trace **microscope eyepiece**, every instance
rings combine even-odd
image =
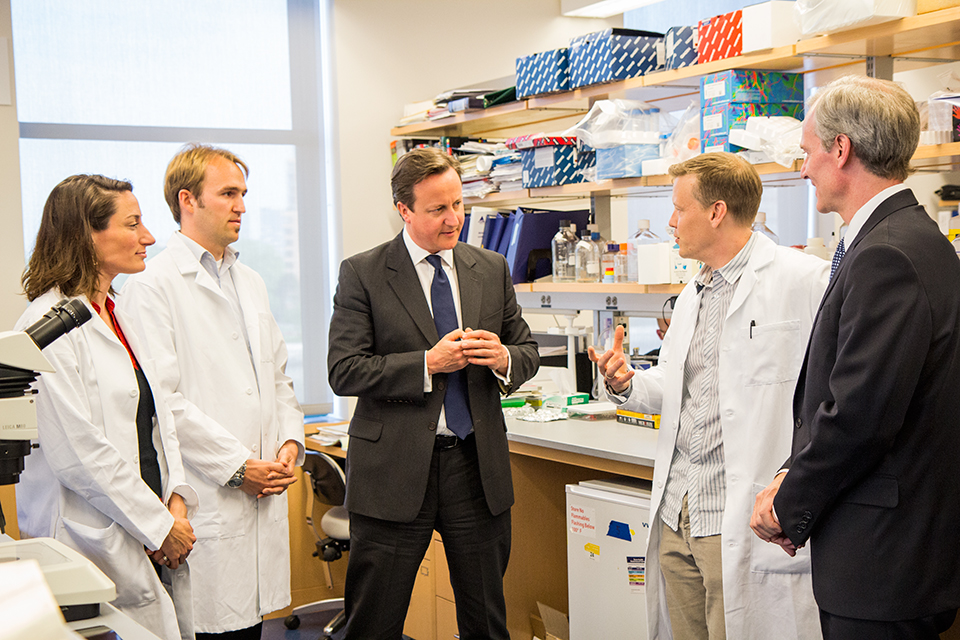
[[[91,318],[90,310],[81,300],[64,298],[55,305],[38,321],[24,330],[41,350],[61,336],[78,327]]]

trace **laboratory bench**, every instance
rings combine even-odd
[[[657,437],[656,430],[605,420],[591,421],[575,419],[543,423],[529,422],[508,418],[507,425],[515,498],[511,514],[513,531],[511,556],[504,584],[509,630],[513,638],[522,639],[532,637],[530,616],[537,613],[537,601],[563,612],[567,611],[566,485],[586,480],[624,476],[652,479]],[[437,535],[421,566],[405,629],[406,634],[418,640],[452,639],[451,617],[453,606],[441,541]],[[307,562],[313,550],[313,538],[305,528],[303,512],[303,483],[299,482],[290,488],[292,566],[294,570],[294,605],[341,595],[346,563],[344,558],[331,565],[335,584],[332,590],[326,589],[320,561]],[[307,437],[306,448],[344,459],[346,452],[338,446],[321,445]]]

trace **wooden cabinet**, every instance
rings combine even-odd
[[[436,552],[432,543],[427,551],[418,571],[403,632],[407,636],[416,640],[432,640],[437,637],[437,603],[435,583],[436,579]]]

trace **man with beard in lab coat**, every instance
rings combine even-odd
[[[146,270],[126,282],[117,304],[132,317],[161,378],[157,382],[173,412],[188,480],[200,494],[200,509],[193,522],[198,540],[190,560],[192,568],[195,622],[198,639],[256,640],[261,636],[262,616],[290,604],[290,575],[286,488],[295,481],[294,467],[303,463],[303,416],[285,369],[288,351],[270,309],[265,286],[259,275],[238,261],[238,252],[228,246],[238,239],[246,189],[247,165],[230,151],[194,144],[185,146],[167,165],[164,195],[181,229],[170,238],[166,249],[147,263]]]
[[[647,591],[649,638],[699,639],[756,638],[791,640],[821,637],[811,588],[809,557],[778,556],[758,542],[748,526],[756,494],[776,470],[792,444],[791,401],[809,331],[828,279],[829,263],[776,244],[750,229],[760,204],[762,185],[755,169],[743,159],[728,153],[710,153],[672,166],[674,211],[670,219],[682,257],[703,261],[704,267],[679,295],[657,367],[638,372],[627,367],[622,349],[623,330],[618,327],[614,347],[600,356],[590,349],[611,400],[629,410],[662,415],[653,482],[651,526],[647,556]]]

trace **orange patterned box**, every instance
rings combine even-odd
[[[727,13],[698,21],[698,64],[719,60],[735,56],[741,55],[743,42],[742,21],[742,10]]]

